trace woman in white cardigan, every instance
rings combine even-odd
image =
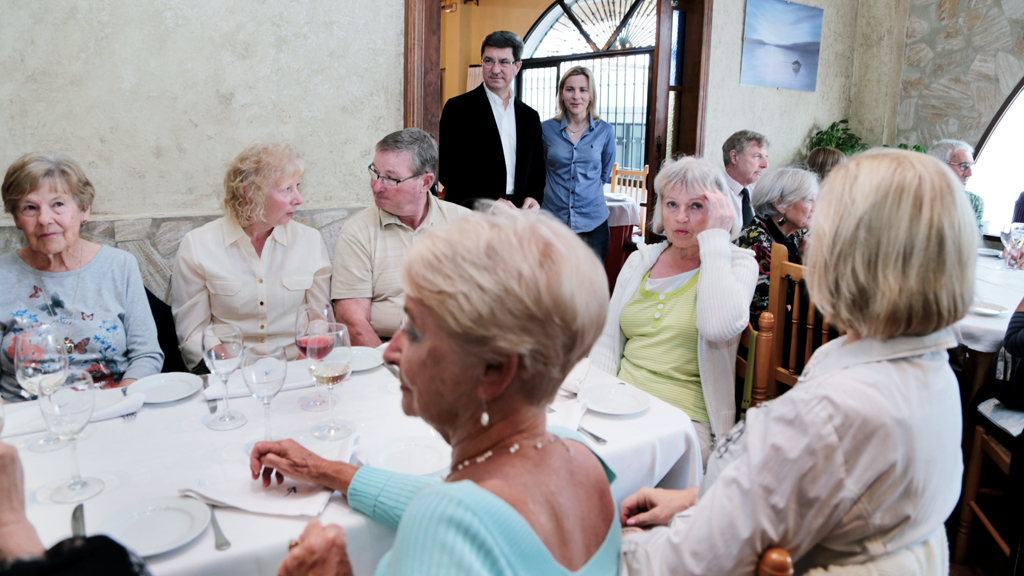
[[[689,156],[666,162],[655,179],[657,200],[652,221],[652,231],[665,234],[668,240],[655,245],[643,246],[627,260],[617,280],[603,333],[589,356],[595,366],[682,409],[691,418],[700,440],[703,459],[706,463],[716,435],[724,434],[735,424],[734,369],[739,337],[749,321],[749,307],[757,278],[757,264],[751,252],[730,244],[740,230],[734,229],[734,211],[730,201],[719,191],[727,188],[720,171],[711,161]]]

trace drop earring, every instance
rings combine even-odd
[[[780,225],[784,225],[787,221],[784,215],[779,220],[777,220],[777,225],[782,226]]]
[[[489,424],[489,416],[486,405],[486,401],[482,400],[483,405],[483,409],[482,413],[480,417],[480,422],[481,426],[486,428]]]

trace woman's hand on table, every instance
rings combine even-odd
[[[323,527],[318,520],[313,519],[308,524],[294,547],[291,547],[286,557],[279,566],[278,576],[308,575],[317,576],[349,576],[353,573],[347,554],[347,547],[344,530],[338,526],[333,524]]]
[[[735,219],[735,212],[732,205],[732,202],[728,199],[718,190],[710,190],[705,193],[707,208],[707,229],[722,229],[731,233],[733,223]]]
[[[0,442],[0,561],[12,559],[42,556],[45,550],[34,528],[28,520],[25,513],[24,475],[17,451],[13,446]]]
[[[620,519],[623,526],[667,525],[675,515],[687,509],[695,504],[698,488],[694,487],[686,490],[669,490],[653,488],[643,488],[623,501],[621,506]]]
[[[269,487],[273,478],[277,477],[277,483],[281,484],[285,476],[296,480],[318,484],[341,492],[345,495],[357,468],[347,463],[330,461],[318,456],[291,439],[277,442],[256,442],[250,458],[250,468],[254,481],[262,476],[264,487]]]

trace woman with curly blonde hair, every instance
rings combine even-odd
[[[240,327],[246,343],[264,343],[285,346],[290,360],[298,356],[294,341],[294,321],[297,308],[304,303],[328,305],[331,264],[320,232],[291,220],[303,200],[300,187],[305,165],[292,146],[258,141],[252,143],[231,162],[225,177],[224,216],[186,234],[179,248],[172,278],[172,306],[178,339],[184,360],[191,369],[202,361],[201,337],[204,327],[213,324],[231,324]]]

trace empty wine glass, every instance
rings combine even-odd
[[[307,354],[313,362],[308,369],[315,380],[328,387],[329,420],[315,425],[312,429],[313,436],[322,440],[333,441],[342,440],[352,434],[354,423],[334,419],[334,405],[333,388],[346,379],[350,372],[352,355],[348,329],[343,323],[327,323],[322,325],[318,324],[311,327],[307,350]]]
[[[335,318],[331,304],[304,304],[300,306],[296,314],[295,337],[296,344],[299,351],[300,357],[306,357],[310,326],[320,324],[335,322]],[[319,381],[315,385],[313,394],[299,397],[299,405],[302,410],[309,411],[323,411],[328,409],[328,400],[322,396]]]
[[[15,352],[14,359],[16,378],[23,390],[22,395],[30,399],[49,392],[64,383],[68,373],[68,358],[62,335],[53,326],[46,324],[39,324],[24,329],[15,336],[14,343]],[[29,450],[36,452],[47,452],[62,448],[66,444],[49,430],[45,437],[28,445]]]
[[[1004,247],[1003,255],[1004,261],[1003,269],[1007,269],[1011,268],[1010,261],[1010,256],[1009,249],[1013,243],[1011,225],[1007,224],[1000,230],[1000,239]]]
[[[50,497],[53,502],[63,503],[84,501],[101,493],[106,485],[102,480],[92,477],[83,478],[79,471],[79,462],[77,452],[77,437],[89,421],[95,405],[96,390],[90,377],[84,372],[85,377],[77,377],[39,396],[39,407],[49,429],[60,438],[69,442],[71,447],[73,475],[70,482],[55,488]]]
[[[239,366],[242,360],[243,340],[241,331],[236,326],[225,324],[207,326],[203,331],[202,338],[202,345],[204,360],[209,371],[220,379],[224,387],[224,395],[223,410],[218,414],[212,414],[204,416],[203,421],[206,426],[214,430],[222,431],[234,429],[243,426],[247,421],[246,416],[239,412],[230,410],[228,382],[230,376]]]
[[[254,397],[263,403],[265,415],[265,441],[272,441],[270,419],[270,402],[281,390],[285,380],[287,369],[287,359],[283,347],[261,344],[246,346],[243,355],[241,370],[243,379],[247,387]]]

